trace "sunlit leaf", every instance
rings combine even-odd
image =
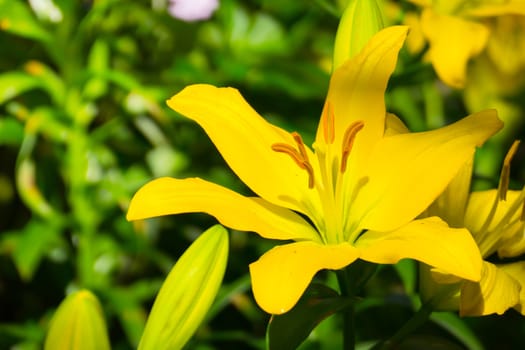
[[[13,259],[19,273],[23,280],[27,281],[31,280],[39,264],[42,259],[52,246],[56,244],[59,239],[60,232],[54,226],[37,221],[32,221],[22,229],[17,236],[17,239],[15,249],[13,253]]]
[[[473,331],[469,328],[464,319],[459,318],[456,314],[450,313],[440,312],[438,313],[433,313],[430,317],[430,319],[456,337],[460,341],[470,350],[483,350],[483,346]]]
[[[18,145],[22,142],[23,138],[23,134],[24,132],[22,124],[11,118],[5,117],[0,116],[0,145]]]
[[[102,39],[98,39],[91,47],[88,58],[88,68],[93,77],[89,79],[84,88],[84,95],[88,98],[94,100],[106,94],[108,85],[106,79],[101,76],[109,69],[109,64],[110,54],[109,47],[106,41]]]
[[[35,77],[24,72],[12,71],[0,75],[0,104],[1,104],[25,92],[40,86],[40,82],[38,78]]]
[[[33,15],[26,3],[18,0],[0,0],[0,30],[4,30],[24,37],[34,39],[43,42],[50,42],[52,39],[51,35],[44,29]]]

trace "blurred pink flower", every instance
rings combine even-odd
[[[214,11],[218,8],[219,4],[219,0],[170,0],[169,2],[168,11],[172,16],[178,19],[189,22],[203,20],[210,18]]]

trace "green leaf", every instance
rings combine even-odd
[[[18,35],[24,37],[37,40],[46,43],[50,42],[52,39],[51,35],[40,25],[38,21],[33,15],[29,7],[24,2],[17,0],[0,0],[0,30],[4,30]]]
[[[236,296],[245,292],[250,288],[251,284],[250,275],[246,274],[229,284],[223,285],[218,293],[215,301],[213,305],[208,312],[206,319],[211,319],[217,314],[222,311],[225,307],[229,305],[232,299]]]
[[[45,336],[44,330],[40,324],[35,321],[29,320],[22,323],[0,323],[0,339],[6,336],[13,337],[27,343],[39,343],[41,344]]]
[[[58,242],[60,234],[55,227],[34,220],[27,224],[24,228],[17,236],[17,240],[14,252],[13,253],[13,259],[20,275],[23,280],[27,281],[31,280],[35,271],[43,257],[49,250],[49,247]]]
[[[17,146],[21,144],[23,139],[24,133],[24,129],[21,123],[20,123],[14,119],[5,117],[0,117],[0,145],[15,145]]]
[[[106,78],[100,76],[107,71],[109,66],[109,60],[110,56],[109,47],[106,41],[102,39],[97,39],[91,48],[88,59],[88,68],[93,76],[86,84],[83,92],[85,97],[92,100],[96,99],[106,94],[108,86]]]
[[[436,312],[430,315],[430,319],[453,335],[466,346],[467,349],[472,350],[483,350],[483,346],[480,341],[475,334],[467,325],[464,320],[460,318],[456,314],[443,312]]]
[[[243,7],[240,6],[230,9],[230,24],[229,41],[232,48],[237,55],[250,62],[254,60],[260,60],[262,55],[278,55],[285,54],[287,47],[286,43],[287,37],[281,24],[274,18],[267,14],[261,12],[250,15]]]
[[[28,74],[24,72],[14,71],[0,75],[0,105],[7,101],[25,92],[40,86],[40,80],[34,76]]]
[[[0,75],[0,104],[1,104],[25,92],[33,89],[40,88],[47,92],[56,104],[59,105],[63,104],[66,89],[62,80],[50,67],[39,61],[31,60],[24,65],[24,71],[13,71]]]
[[[24,65],[24,69],[30,74],[39,80],[41,88],[49,94],[53,101],[56,105],[62,106],[65,100],[66,92],[66,88],[65,83],[62,79],[62,77],[49,66],[42,62],[34,60],[30,60]]]
[[[335,291],[323,285],[317,284],[311,284],[294,308],[287,313],[282,315],[273,315],[268,325],[266,337],[269,350],[285,350],[297,348],[309,335],[314,328],[323,320],[327,317],[337,312],[354,303],[356,299],[350,298],[343,298]]]
[[[395,269],[403,283],[403,285],[408,294],[412,294],[416,290],[417,282],[417,266],[415,261],[410,259],[404,259],[396,263],[398,264],[393,265]]]
[[[221,284],[225,269],[228,255],[228,235],[226,229],[219,225],[215,225],[203,233],[185,252],[176,263],[166,279],[155,301],[138,349],[146,350],[181,349],[190,338],[203,320],[213,301]]]
[[[111,305],[111,312],[115,314],[118,318],[122,328],[128,340],[135,349],[138,345],[146,324],[147,314],[143,306],[146,302],[150,301],[158,292],[162,284],[162,280],[158,279],[143,279],[132,284],[121,287],[113,287],[104,289],[103,293],[108,305]]]

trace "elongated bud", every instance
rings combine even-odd
[[[371,38],[375,34],[384,28],[383,20],[381,10],[376,0],[349,0],[348,4],[341,18],[337,32],[335,42],[333,62],[333,71],[341,65],[347,60],[361,51],[365,45]]]
[[[181,349],[194,333],[204,318],[218,291],[224,275],[228,254],[228,235],[226,229],[219,225],[215,225],[206,231],[184,252],[170,272],[158,294],[146,324],[139,346],[139,350]]]
[[[79,290],[67,296],[57,309],[51,320],[45,343],[44,350],[51,350],[60,349],[65,350],[87,350],[91,349],[110,350],[110,345],[106,327],[101,306],[96,296],[87,290]]]

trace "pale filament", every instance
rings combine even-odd
[[[517,151],[518,147],[520,143],[520,140],[515,140],[511,146],[504,159],[504,160],[500,176],[500,180],[498,188],[499,200],[506,200],[506,195],[508,190],[510,175],[510,164],[513,158]]]

